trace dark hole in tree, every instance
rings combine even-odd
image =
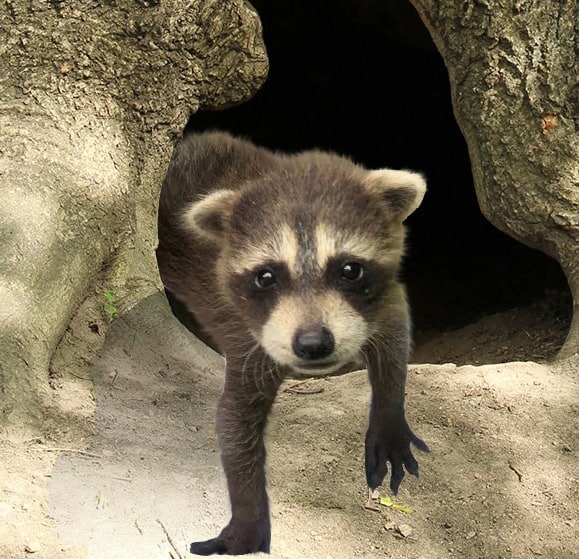
[[[270,61],[270,72],[267,82],[251,101],[226,111],[197,113],[191,120],[187,130],[218,128],[249,137],[258,144],[285,151],[295,151],[317,147],[348,155],[368,167],[406,168],[423,171],[430,187],[422,206],[408,221],[409,233],[404,275],[412,308],[417,348],[415,358],[421,361],[489,362],[522,359],[550,359],[562,343],[570,321],[570,297],[564,277],[556,261],[517,242],[493,227],[481,214],[475,196],[467,148],[453,115],[448,78],[444,63],[413,7],[407,0],[338,0],[330,4],[308,0],[253,0],[261,19]],[[436,335],[441,332],[455,330],[485,318],[476,328],[467,329],[461,339]]]

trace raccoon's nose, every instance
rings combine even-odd
[[[335,345],[332,333],[324,327],[319,329],[303,331],[298,331],[293,338],[292,347],[296,356],[302,359],[307,360],[321,359],[330,355],[334,350]]]

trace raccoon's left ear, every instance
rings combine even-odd
[[[209,194],[197,202],[192,203],[183,213],[182,220],[185,227],[202,236],[215,242],[221,242],[226,231],[234,200],[237,198],[237,193],[231,190],[219,190]]]
[[[404,221],[409,215],[417,209],[421,202],[426,191],[426,182],[424,178],[421,174],[404,170],[380,169],[368,171],[364,180],[364,186],[373,194],[377,195],[386,203],[393,213],[400,221]]]

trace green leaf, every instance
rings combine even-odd
[[[117,311],[116,307],[115,307],[111,305],[105,304],[103,308],[104,308],[105,312],[112,316],[116,315],[118,311]]]
[[[404,505],[395,503],[391,497],[387,496],[381,496],[380,499],[380,504],[384,506],[389,507],[395,510],[398,510],[407,514],[412,514],[412,509]]]
[[[104,294],[107,301],[111,303],[115,302],[116,298],[113,292],[109,290],[106,290]]]

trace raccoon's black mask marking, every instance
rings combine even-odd
[[[234,294],[234,301],[240,312],[244,314],[255,329],[265,323],[279,299],[280,295],[291,290],[292,281],[287,263],[267,261],[253,269],[234,274],[229,280],[229,291]],[[263,270],[269,270],[275,279],[273,284],[265,288],[257,285],[256,279]]]
[[[391,267],[374,262],[361,259],[356,260],[354,255],[342,254],[331,258],[324,272],[325,283],[329,287],[333,287],[342,293],[344,297],[360,314],[372,319],[380,311],[382,298],[396,278],[396,270]],[[353,262],[361,266],[363,270],[361,277],[354,281],[344,278],[343,270],[345,265]]]

